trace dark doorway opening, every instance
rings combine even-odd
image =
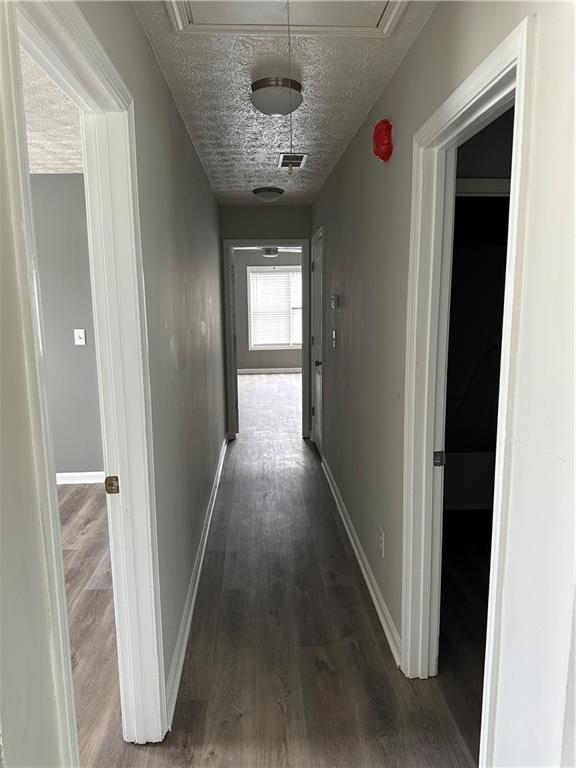
[[[439,681],[448,704],[473,755],[477,758],[479,750],[492,532],[495,458],[508,226],[509,198],[508,184],[512,153],[513,110],[510,110],[458,149],[458,174],[454,224],[446,410],[441,606],[439,659]]]

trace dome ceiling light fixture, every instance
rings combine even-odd
[[[303,103],[302,86],[297,80],[287,77],[264,77],[252,83],[252,91],[250,99],[254,107],[264,114],[271,116],[284,116],[290,114]]]
[[[288,77],[272,76],[259,79],[253,82],[251,86],[252,92],[250,98],[254,107],[264,114],[271,116],[281,116],[290,115],[303,103],[302,84],[298,81],[292,78],[292,61],[291,38],[290,9],[289,0],[286,1],[288,56]]]
[[[253,194],[261,201],[267,203],[275,202],[284,192],[284,189],[277,187],[267,186],[269,187],[260,187],[253,189]]]

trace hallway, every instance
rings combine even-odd
[[[209,537],[172,732],[162,745],[143,747],[122,745],[123,757],[113,765],[220,766],[243,768],[294,766],[301,768],[368,768],[384,766],[458,768],[474,764],[434,681],[408,681],[396,668],[351,551],[336,522],[336,509],[314,448],[300,437],[299,404],[299,375],[240,376],[240,436],[229,446]]]

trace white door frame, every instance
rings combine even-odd
[[[311,240],[311,270],[310,287],[310,334],[313,335],[316,330],[313,325],[314,315],[314,280],[320,280],[320,291],[321,299],[323,296],[323,281],[325,242],[325,233],[324,226],[320,226],[313,234]],[[322,450],[322,439],[324,411],[323,406],[323,369],[322,374],[321,409],[320,413],[321,423],[319,435],[316,434],[314,427],[315,421],[311,414],[310,440],[314,442],[321,454]],[[315,400],[315,374],[314,363],[316,356],[310,337],[310,341],[311,401],[311,406],[317,407]],[[322,268],[319,275],[313,263],[314,243],[321,239],[322,241]],[[320,315],[321,335],[320,340],[322,364],[324,363],[324,310],[323,301],[321,300],[319,309]],[[317,341],[315,337],[315,347]]]
[[[404,520],[402,641],[401,667],[407,676],[424,678],[437,673],[440,597],[443,472],[433,466],[433,451],[443,449],[445,397],[456,148],[514,104],[514,133],[497,435],[493,530],[480,763],[490,765],[494,739],[494,722],[502,600],[502,581],[505,562],[511,456],[511,425],[513,416],[518,332],[528,175],[525,159],[528,144],[533,17],[527,17],[441,106],[414,136],[412,218],[408,293],[404,444]]]
[[[107,498],[121,702],[124,740],[134,742],[161,741],[168,730],[161,623],[147,333],[138,201],[133,104],[131,94],[76,3],[25,3],[18,4],[17,22],[22,45],[80,109],[83,136],[89,252],[105,474],[119,476],[120,493]],[[30,382],[40,406],[35,428],[43,447],[36,456],[47,504],[43,505],[44,525],[51,543],[52,601],[60,608],[52,620],[60,626],[59,668],[63,687],[62,713],[66,713],[68,741],[76,739],[58,506],[55,488],[56,479],[47,414],[42,322],[38,301],[38,270],[32,218],[17,39],[13,40],[12,61],[17,94],[13,104],[19,130],[18,143],[20,194],[25,211],[27,272],[30,277],[23,300],[35,326],[35,345],[29,356],[39,375]]]
[[[310,244],[308,239],[294,238],[253,238],[249,239],[223,239],[224,308],[224,322],[225,348],[227,435],[228,440],[235,439],[238,431],[237,390],[237,369],[234,336],[235,338],[235,318],[231,310],[232,300],[230,293],[230,273],[233,263],[233,249],[239,247],[253,247],[294,246],[302,248],[302,435],[305,439],[310,435],[311,404],[310,333]]]

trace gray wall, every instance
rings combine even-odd
[[[292,237],[302,239],[309,238],[311,234],[311,222],[312,210],[311,206],[295,206],[268,204],[261,203],[253,206],[219,206],[219,212],[220,234],[222,239],[233,238],[288,238]]]
[[[55,453],[56,471],[61,472],[102,471],[103,463],[90,279],[83,174],[34,174],[30,176],[39,267],[43,325],[46,350],[48,401],[50,423]],[[74,346],[73,328],[84,328],[86,332],[86,346]]]
[[[354,526],[397,628],[401,631],[402,593],[404,389],[413,135],[455,89],[526,16],[535,14],[535,55],[529,123],[532,135],[530,146],[522,148],[530,179],[525,206],[521,306],[516,317],[515,403],[509,440],[514,447],[509,479],[506,570],[502,575],[503,599],[495,717],[497,722],[494,753],[487,761],[499,765],[544,765],[559,764],[567,684],[574,577],[573,480],[573,246],[573,6],[567,4],[483,3],[440,3],[326,182],[314,206],[313,227],[326,226],[325,294],[342,293],[342,308],[337,314],[338,347],[324,350],[324,451]],[[385,116],[394,123],[395,151],[389,163],[378,162],[372,153],[372,126]],[[385,531],[385,557],[378,557],[378,525]]]
[[[163,639],[166,670],[170,667],[196,557],[219,454],[224,441],[224,393],[220,285],[220,250],[217,209],[209,183],[132,3],[82,2],[81,9],[129,88],[134,99],[136,152],[149,351],[155,482]]]
[[[248,315],[247,288],[247,266],[267,266],[276,265],[301,264],[302,260],[301,254],[280,254],[273,259],[257,254],[247,252],[237,251],[233,257],[235,269],[235,299],[236,321],[237,351],[237,365],[239,369],[266,368],[295,368],[301,366],[302,350],[249,350]]]

